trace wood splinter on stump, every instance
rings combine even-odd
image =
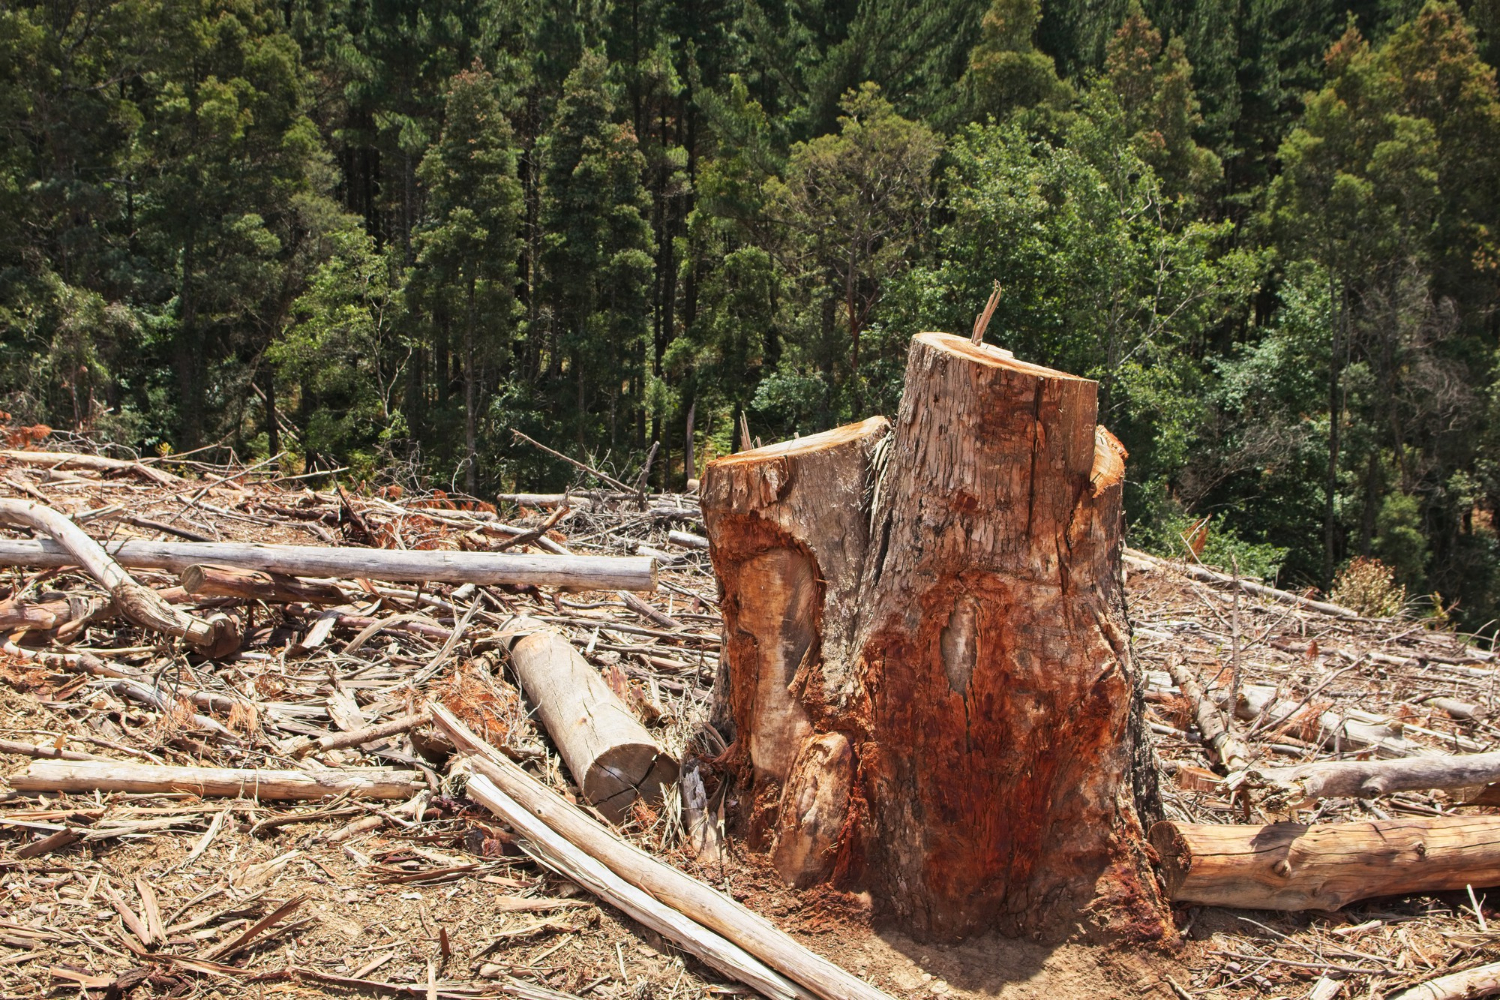
[[[923,333],[911,345],[900,413],[893,429],[882,417],[711,462],[702,487],[702,506],[723,598],[727,697],[737,731],[736,758],[750,787],[745,825],[749,846],[767,850],[786,881],[802,886],[824,881],[870,889],[883,910],[920,938],[953,938],[989,929],[1056,940],[1077,933],[1148,941],[1171,937],[1170,921],[1150,870],[1140,815],[1155,818],[1155,780],[1142,724],[1139,676],[1129,651],[1120,568],[1124,450],[1096,421],[1096,382],[1015,360],[1008,352],[947,334]]]

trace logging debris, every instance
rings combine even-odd
[[[208,797],[185,792],[11,792],[0,801],[0,996],[44,995],[58,988],[145,996],[201,988],[239,997],[282,982],[347,995],[521,996],[530,1000],[704,998],[744,989],[532,859],[516,830],[447,782],[454,746],[422,713],[432,696],[549,788],[582,802],[572,776],[514,683],[502,633],[513,615],[534,618],[567,640],[682,764],[691,805],[638,803],[616,828],[626,841],[721,889],[878,988],[902,997],[1143,995],[1220,997],[1393,994],[1469,970],[1494,957],[1496,915],[1485,887],[1354,903],[1331,915],[1189,907],[1178,912],[1185,949],[1129,967],[1072,946],[1040,952],[985,937],[958,948],[894,947],[872,933],[869,909],[856,895],[788,889],[737,840],[734,795],[712,763],[728,738],[706,727],[720,642],[716,587],[697,539],[705,532],[695,497],[596,489],[504,498],[497,509],[464,497],[396,488],[335,490],[275,473],[166,461],[93,467],[84,454],[65,477],[47,477],[56,460],[0,461],[0,496],[48,503],[100,541],[174,545],[181,537],[360,551],[479,551],[536,530],[566,506],[547,533],[506,553],[556,559],[541,541],[586,558],[663,552],[658,589],[627,602],[617,587],[577,594],[542,586],[390,581],[363,576],[292,577],[312,589],[293,594],[264,568],[193,562],[252,574],[253,592],[144,569],[131,574],[189,615],[242,614],[243,647],[218,661],[123,619],[89,575],[65,568],[9,568],[0,579],[0,622],[8,628],[0,668],[0,772],[23,775],[35,762],[295,771],[388,769],[417,775],[404,799]],[[1497,665],[1487,647],[1417,622],[1334,617],[1302,604],[1241,591],[1243,692],[1232,723],[1255,767],[1468,754],[1499,750],[1492,721]],[[1165,662],[1175,652],[1227,719],[1232,605],[1227,583],[1186,577],[1173,562],[1126,560],[1135,654],[1149,678],[1144,710],[1165,767],[1160,794],[1165,817],[1178,823],[1229,824],[1243,820]],[[1321,825],[1418,817],[1491,815],[1462,789],[1414,788],[1312,802],[1299,821]]]

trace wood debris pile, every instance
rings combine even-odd
[[[560,794],[590,812],[648,867],[658,858],[759,911],[881,988],[907,997],[1004,993],[1010,986],[908,976],[895,964],[866,967],[859,951],[875,939],[862,900],[828,890],[790,891],[722,829],[736,793],[715,767],[725,740],[710,723],[722,625],[696,497],[613,490],[500,497],[498,507],[457,496],[307,486],[274,470],[25,451],[0,453],[0,500],[46,505],[119,555],[123,543],[247,543],[310,546],[353,554],[438,552],[655,559],[655,591],[571,590],[551,585],[387,580],[355,573],[312,579],[246,566],[196,562],[184,570],[126,569],[183,615],[232,621],[236,651],[210,659],[185,641],[136,626],[94,576],[69,566],[7,568],[3,581],[0,729],[0,996],[251,995],[280,981],[347,995],[689,998],[754,988],[765,995],[813,997],[824,974],[810,951],[806,982],[714,938],[714,903],[687,886],[677,911],[655,915],[541,828],[523,832],[528,806],[502,819],[520,796]],[[1182,826],[1274,821],[1296,806],[1302,824],[1491,815],[1479,788],[1407,789],[1366,797],[1276,798],[1249,777],[1276,766],[1353,759],[1465,755],[1500,749],[1494,717],[1500,662],[1468,639],[1418,622],[1347,617],[1134,556],[1127,581],[1136,654],[1150,671],[1145,706],[1163,766],[1161,813]],[[1137,995],[1379,997],[1499,958],[1483,885],[1467,889],[1350,903],[1334,914],[1190,906],[1178,910],[1187,945],[1157,956]],[[629,742],[646,762],[624,797],[575,784],[581,760],[605,760],[603,752],[569,746],[523,691],[528,654],[554,677],[578,656],[631,717]],[[34,545],[37,533],[10,528],[0,542]],[[1224,739],[1202,729],[1217,710]],[[720,954],[706,965],[694,947]]]

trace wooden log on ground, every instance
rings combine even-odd
[[[778,973],[825,1000],[892,1000],[886,994],[814,953],[758,915],[710,887],[628,843],[527,774],[479,738],[442,705],[429,706],[435,723],[465,755],[470,769],[490,779],[496,787],[568,842],[638,889],[740,947]]]
[[[738,735],[755,773],[747,824],[782,837],[807,821],[785,808],[784,788],[813,786],[792,772],[798,759],[833,768],[817,777],[834,794],[797,796],[838,809],[843,753],[799,754],[809,737],[838,731],[850,741],[850,823],[817,823],[839,834],[830,849],[785,851],[782,858],[832,858],[836,883],[870,889],[880,909],[918,937],[954,938],[989,929],[1054,939],[1085,933],[1155,941],[1174,934],[1151,869],[1140,815],[1154,818],[1156,787],[1137,668],[1130,656],[1120,561],[1125,450],[1097,421],[1097,382],[1019,361],[1001,350],[947,334],[922,333],[911,344],[901,409],[888,440],[859,426],[720,459],[706,472],[701,504],[724,597],[729,694]]]
[[[1282,768],[1251,767],[1238,782],[1239,787],[1249,789],[1266,808],[1278,811],[1301,808],[1321,799],[1335,797],[1373,797],[1398,791],[1463,788],[1500,782],[1500,752],[1478,754],[1422,756],[1391,760],[1317,762]]]
[[[1152,826],[1149,839],[1160,857],[1169,897],[1175,902],[1277,910],[1336,910],[1355,901],[1375,897],[1500,885],[1500,815],[1404,818],[1406,819],[1307,826],[1290,822],[1267,825],[1202,825],[1163,821]]]
[[[813,1000],[814,995],[770,969],[742,949],[620,878],[605,866],[553,831],[545,822],[527,811],[483,774],[471,775],[464,793],[496,814],[524,838],[523,848],[537,855],[542,862],[654,931],[669,939],[714,969],[749,986],[770,1000]]]
[[[96,755],[77,751],[61,749],[55,746],[45,746],[7,739],[0,739],[0,753],[22,755],[34,758],[79,761],[97,761],[110,759]]]
[[[585,799],[612,821],[619,821],[637,798],[657,801],[678,776],[678,764],[652,736],[603,679],[599,671],[586,661],[567,639],[543,622],[519,617],[506,623],[500,635],[509,647],[512,668],[544,729],[551,737]]]
[[[33,762],[25,773],[5,779],[15,790],[31,792],[121,792],[164,793],[186,792],[202,796],[244,797],[265,800],[296,800],[348,795],[358,798],[381,799],[407,799],[426,786],[418,772],[383,769],[359,769],[315,771],[162,766],[110,762],[38,761]]]
[[[1500,993],[1500,963],[1491,963],[1439,977],[1396,994],[1389,994],[1389,1000],[1468,1000]]]
[[[1292,605],[1325,615],[1348,619],[1356,619],[1361,617],[1358,612],[1332,603],[1319,601],[1262,584],[1256,581],[1221,573],[1200,565],[1174,562],[1138,550],[1126,548],[1125,554],[1132,562],[1155,568],[1166,568],[1182,573],[1190,578],[1218,586],[1237,587],[1244,592]]]
[[[78,595],[66,595],[40,601],[31,601],[11,599],[0,601],[0,631],[9,632],[20,630],[48,631],[69,624],[87,622],[114,612],[112,603],[101,598]]]
[[[237,543],[167,543],[134,540],[106,545],[109,554],[122,566],[170,570],[179,573],[196,564],[210,563],[303,577],[364,578],[379,580],[546,586],[578,589],[652,591],[656,585],[656,562],[650,557],[550,556],[440,550],[396,550]],[[0,566],[56,567],[77,564],[67,551],[53,542],[0,539]]]
[[[187,594],[203,597],[226,597],[280,603],[343,604],[349,599],[336,585],[326,582],[301,580],[285,574],[206,564],[193,564],[181,571],[178,578]]]
[[[109,458],[102,456],[62,452],[14,450],[0,450],[0,458],[22,464],[55,468],[81,468],[105,473],[132,472],[163,486],[176,486],[187,482],[179,476],[139,462]]]
[[[205,621],[168,605],[152,590],[139,584],[95,541],[67,517],[47,506],[29,501],[0,499],[0,521],[26,526],[50,535],[52,546],[65,554],[63,563],[81,566],[107,591],[121,614],[137,626],[180,638],[209,657],[224,656],[238,648],[242,638],[236,622],[224,615]]]
[[[1212,700],[1204,693],[1194,670],[1174,656],[1168,659],[1168,672],[1194,710],[1195,722],[1204,741],[1228,772],[1238,772],[1248,767],[1251,759],[1248,747],[1233,731],[1231,723],[1226,720]]]

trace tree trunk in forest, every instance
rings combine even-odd
[[[1142,724],[1139,675],[1130,657],[1120,567],[1124,450],[1096,421],[1096,382],[1013,360],[1005,352],[950,335],[925,333],[912,342],[901,409],[893,430],[883,417],[717,460],[704,475],[703,510],[723,594],[728,699],[738,734],[734,759],[747,786],[746,836],[752,847],[768,850],[785,880],[803,886],[824,880],[870,888],[882,909],[919,938],[953,938],[989,929],[1056,940],[1074,934],[1152,940],[1171,936],[1170,922],[1148,864],[1139,811],[1154,813],[1155,775]]]

